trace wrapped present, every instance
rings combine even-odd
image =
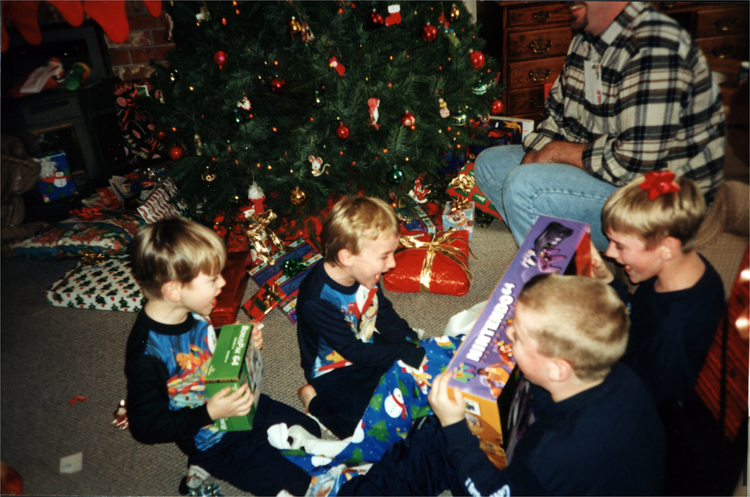
[[[425,206],[415,202],[411,202],[403,206],[395,208],[395,210],[401,224],[401,231],[403,235],[408,232],[421,231],[429,235],[434,236],[439,230],[433,219],[425,210]]]
[[[277,306],[288,316],[292,323],[296,323],[296,301],[300,283],[315,263],[322,259],[322,255],[315,251],[314,247],[302,239],[298,239],[287,246],[285,250],[277,252],[269,257],[271,263],[263,262],[250,270],[250,276],[261,288],[257,294],[243,305],[248,314],[256,319],[260,319]]]
[[[281,302],[287,298],[286,294],[281,290],[276,282],[272,280],[264,284],[256,294],[243,304],[243,308],[251,319],[260,321],[269,313],[274,309],[278,307]]]
[[[93,264],[85,260],[50,286],[46,293],[47,298],[53,306],[132,312],[140,311],[146,300],[142,295],[139,287],[132,274],[131,263],[129,259],[109,259],[109,260]]]
[[[229,252],[227,258],[226,266],[222,272],[222,276],[225,280],[226,284],[217,298],[217,303],[210,315],[210,319],[213,326],[220,326],[232,324],[236,321],[239,310],[247,285],[249,278],[247,271],[249,256],[249,251],[242,252]]]
[[[165,179],[162,183],[155,187],[137,210],[138,214],[148,223],[153,223],[162,219],[175,216],[179,216],[182,210],[186,209],[186,204],[181,200],[176,205],[174,201],[178,192],[177,187],[171,179]]]
[[[510,341],[507,335],[507,328],[513,317],[517,298],[525,284],[533,277],[539,274],[553,272],[591,276],[590,229],[588,224],[540,216],[532,228],[455,356],[447,368],[452,373],[448,385],[460,388],[466,402],[466,418],[470,429],[480,440],[479,444],[493,463],[501,470],[506,466],[506,458],[503,449],[502,423],[497,400],[511,379],[515,364]]]
[[[461,230],[466,230],[470,241],[473,235],[475,204],[467,199],[460,198],[456,198],[450,202],[446,202],[442,216],[442,223],[444,231],[450,228]]]
[[[496,116],[490,116],[489,120],[483,123],[480,121],[476,127],[472,128],[472,138],[476,142],[468,148],[470,154],[477,155],[487,148],[504,145],[521,145],[526,136],[534,130],[534,123],[533,119],[511,118]]]
[[[479,189],[474,176],[474,163],[473,161],[466,164],[457,177],[451,182],[451,186],[447,190],[449,194],[453,196],[467,199],[475,203],[475,207],[486,213],[502,219],[499,213],[486,196]]]
[[[393,292],[443,294],[461,296],[467,294],[474,278],[468,267],[469,248],[467,231],[450,229],[433,237],[424,233],[416,232],[401,236],[400,246],[395,255],[396,267],[384,275],[384,287]]]
[[[49,202],[78,193],[74,182],[66,156],[64,152],[60,152],[47,155],[39,159],[34,159],[41,164],[41,170],[38,183],[44,202]]]

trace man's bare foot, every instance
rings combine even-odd
[[[306,384],[298,389],[297,394],[299,399],[303,405],[304,409],[308,409],[309,404],[311,401],[317,394],[314,388],[310,384]]]

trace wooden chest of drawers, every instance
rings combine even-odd
[[[544,84],[554,82],[562,70],[566,54],[573,36],[570,26],[569,2],[525,1],[498,1],[492,6],[483,6],[484,2],[479,2],[479,21],[483,26],[483,36],[488,39],[487,52],[502,61],[502,82],[507,86],[503,98],[505,115],[529,118],[539,121],[542,117],[544,105]],[[706,57],[713,71],[720,74],[723,102],[727,104],[736,86],[740,63],[748,59],[748,27],[749,3],[669,2],[651,2],[654,7],[672,17],[688,30]]]

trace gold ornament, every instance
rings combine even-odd
[[[299,21],[297,21],[294,15],[288,25],[288,30],[293,39],[297,34],[298,34],[302,32],[302,26]]]
[[[295,205],[299,206],[303,205],[306,201],[306,193],[298,187],[292,190],[290,198],[290,202]]]
[[[460,11],[456,4],[453,4],[450,10],[450,22],[454,22],[458,20],[460,16]]]

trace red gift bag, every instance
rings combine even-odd
[[[401,236],[401,246],[395,253],[396,267],[384,275],[384,287],[390,291],[406,293],[428,293],[461,296],[467,294],[474,278],[468,268],[469,246],[468,231],[451,229],[434,237],[422,232],[411,232]]]

